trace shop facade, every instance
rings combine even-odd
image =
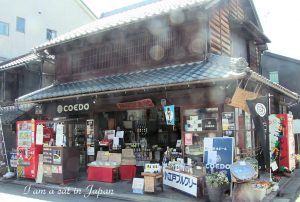
[[[240,27],[230,21],[229,13],[233,14],[237,11],[231,8],[235,0],[212,5],[199,1],[190,3],[174,2],[169,5],[163,1],[102,19],[79,30],[86,30],[87,34],[76,30],[61,37],[35,48],[41,54],[47,52],[56,56],[56,81],[53,85],[18,98],[16,104],[37,103],[43,109],[42,118],[53,124],[56,140],[61,140],[55,146],[78,147],[80,165],[84,170],[98,159],[98,152],[123,153],[122,149],[130,148],[133,152],[121,160],[117,157],[122,166],[122,161],[141,168],[137,173],[139,176],[147,163],[165,163],[179,158],[182,164],[189,162],[190,169],[198,167],[203,170],[189,170],[190,173],[198,173],[199,184],[203,183],[200,179],[203,175],[204,137],[231,137],[234,141],[232,151],[238,151],[236,155],[255,157],[262,146],[254,131],[249,110],[246,105],[246,99],[252,99],[272,93],[274,95],[270,101],[272,113],[287,113],[287,108],[282,106],[286,97],[294,102],[300,99],[298,95],[279,85],[275,84],[258,74],[259,56],[259,46],[252,45],[258,43],[264,45],[269,41],[257,27],[247,34],[249,43],[244,46],[238,43],[239,39],[232,39],[232,43],[244,50],[249,50],[248,59],[237,57],[230,52],[239,52],[229,43],[231,34],[244,40]],[[215,33],[221,29],[225,22],[226,32]],[[242,11],[247,5],[239,4]],[[224,18],[222,22],[217,20],[220,16]],[[243,13],[251,16],[251,11]],[[107,158],[102,154],[101,159]],[[185,20],[180,22],[182,16]],[[243,97],[237,93],[242,92]],[[160,10],[163,6],[165,11]],[[141,13],[145,13],[141,18]]]

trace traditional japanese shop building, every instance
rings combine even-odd
[[[49,86],[16,99],[16,104],[33,103],[42,105],[44,119],[65,121],[74,124],[68,128],[69,137],[73,137],[70,145],[81,144],[86,140],[90,145],[103,137],[103,130],[121,128],[125,130],[124,142],[139,142],[139,138],[131,135],[143,132],[149,145],[154,145],[175,147],[177,140],[182,139],[182,148],[185,155],[198,156],[200,160],[203,153],[203,138],[207,137],[228,135],[236,138],[236,146],[243,150],[259,147],[245,102],[245,98],[251,98],[272,93],[271,108],[273,113],[287,112],[286,101],[297,102],[299,98],[297,94],[259,75],[260,53],[264,51],[269,40],[263,33],[251,0],[244,1],[236,0],[221,1],[187,0],[180,1],[164,0],[102,18],[79,28],[35,48],[40,54],[56,55],[55,74],[56,82]],[[76,133],[82,133],[87,119],[94,119],[95,129],[93,137],[78,142]],[[165,125],[165,118],[162,105],[175,105],[175,126]],[[237,99],[236,91],[241,89],[248,94]],[[186,143],[185,133],[191,134],[191,143]],[[95,158],[96,147],[90,160]]]

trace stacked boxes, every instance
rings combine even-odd
[[[136,165],[136,159],[134,154],[133,149],[122,149],[122,156],[121,165]]]

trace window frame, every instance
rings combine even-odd
[[[273,82],[279,84],[279,72],[277,71],[270,71],[269,74],[269,79]]]
[[[21,33],[25,33],[25,30],[26,22],[25,18],[19,17],[17,15],[16,20],[16,31]],[[19,23],[23,23],[24,24],[19,24]]]
[[[0,35],[9,36],[9,23],[8,23],[1,21],[0,20],[0,24],[7,25],[7,33],[1,32],[1,28],[0,31]],[[1,27],[1,26],[0,25],[0,27]]]
[[[46,39],[50,41],[51,40],[57,37],[57,31],[52,29],[47,28],[46,31]],[[51,37],[48,38],[49,34],[48,36],[48,33],[51,33]],[[52,36],[53,33],[55,33],[55,37]]]

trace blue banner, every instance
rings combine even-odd
[[[175,125],[175,107],[174,105],[170,105],[168,106],[164,106],[164,111],[166,120],[166,124],[169,125]]]
[[[224,171],[226,171],[228,177],[230,180],[230,167],[233,162],[234,140],[233,138],[229,137],[215,137],[213,138],[204,138],[204,163],[206,167],[206,172],[209,173]]]

